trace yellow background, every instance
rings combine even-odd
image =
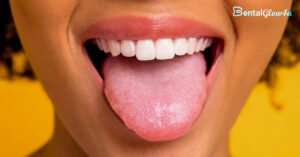
[[[262,83],[257,84],[247,102],[231,132],[230,141],[230,147],[233,157],[300,157],[300,84],[299,80],[300,76],[300,64],[291,69],[279,69],[279,79],[275,89],[271,91]],[[38,81],[31,81],[24,79],[19,79],[12,81],[0,80],[0,157],[16,157],[25,156],[34,151],[51,137],[54,125],[53,118],[53,109],[51,104]],[[277,110],[271,104],[269,97],[273,96],[274,102],[282,106],[282,110]]]

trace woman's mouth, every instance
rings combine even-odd
[[[208,26],[193,20],[178,18],[151,18],[126,16],[107,20],[103,20],[91,26],[82,36],[82,40],[93,64],[99,73],[99,79],[103,80],[104,89],[105,96],[111,108],[122,121],[126,127],[143,139],[150,141],[163,141],[176,139],[189,130],[201,113],[210,89],[215,79],[222,54],[224,42],[222,36],[212,28]]]

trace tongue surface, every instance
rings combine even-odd
[[[159,61],[139,61],[134,58],[114,57],[109,56],[104,62],[102,68],[102,72],[104,76],[104,91],[111,107],[124,123],[126,127],[134,132],[143,139],[150,141],[162,141],[174,139],[182,135],[190,128],[201,112],[207,93],[207,85],[205,73],[206,69],[206,64],[203,56],[200,52],[199,54],[189,55],[177,57],[171,60]]]

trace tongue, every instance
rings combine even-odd
[[[164,141],[174,139],[184,134],[192,125],[197,118],[201,111],[207,94],[207,85],[205,72],[206,66],[203,55],[200,53],[190,56],[188,55],[180,57],[176,57],[172,60],[158,61],[139,61],[134,58],[114,57],[109,56],[104,62],[102,72],[104,76],[104,91],[111,107],[124,123],[126,127],[134,132],[143,139],[150,141]]]

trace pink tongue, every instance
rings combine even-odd
[[[200,113],[207,94],[207,86],[205,73],[206,69],[205,61],[202,54],[196,54],[192,56],[187,55],[180,57],[176,57],[172,60],[158,61],[138,61],[134,58],[114,57],[109,56],[104,62],[102,71],[104,76],[104,91],[109,102],[112,108],[125,124],[127,128],[133,131],[143,139],[151,141],[162,141],[174,139],[184,134],[192,125]]]

